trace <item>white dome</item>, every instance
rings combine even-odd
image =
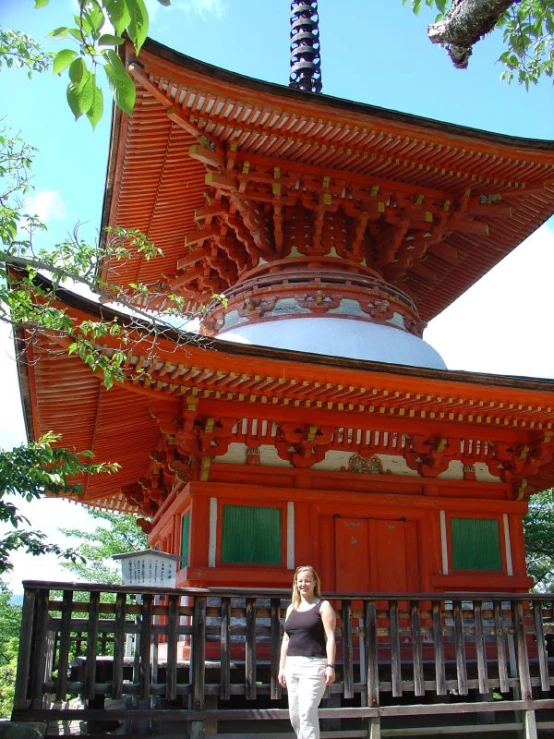
[[[387,325],[327,316],[323,317],[313,317],[285,319],[241,325],[218,334],[216,338],[222,340],[345,358],[374,361],[438,369],[446,369],[446,365],[439,354],[422,339],[401,329]]]

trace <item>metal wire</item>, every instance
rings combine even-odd
[[[314,92],[321,92],[322,86],[320,47],[318,4],[317,0],[292,0],[291,5],[291,25],[290,38],[291,68],[289,86],[296,89]]]

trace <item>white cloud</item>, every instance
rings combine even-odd
[[[554,378],[554,345],[551,328],[552,298],[552,277],[554,271],[554,219],[526,240],[434,320],[430,324],[423,337],[439,352],[449,368],[500,374],[547,378]]]
[[[50,190],[43,190],[26,199],[25,204],[25,210],[31,215],[36,215],[42,222],[46,223],[54,221],[64,221],[68,218],[65,204],[61,195],[58,191]]]
[[[226,10],[226,6],[223,0],[173,0],[171,6],[174,10],[183,11],[187,14],[194,14],[200,16],[203,20],[212,19],[220,19],[224,17]]]

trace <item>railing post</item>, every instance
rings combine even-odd
[[[506,641],[502,613],[502,601],[498,600],[493,600],[493,607],[495,630],[497,651],[497,655],[499,682],[500,693],[507,693],[509,689],[508,675],[506,655]]]
[[[220,658],[221,662],[220,669],[220,698],[223,700],[229,700],[230,696],[230,670],[231,654],[230,641],[231,619],[231,599],[228,597],[222,597],[220,607],[221,616],[220,629]]]
[[[34,638],[35,615],[36,603],[36,591],[25,588],[23,600],[18,659],[17,672],[15,685],[14,710],[24,710],[27,705],[27,701],[29,690],[29,684],[32,667],[32,657]]]
[[[270,689],[270,698],[274,700],[281,698],[282,690],[277,678],[279,669],[280,659],[281,627],[281,600],[276,598],[271,598],[270,617],[271,662]]]
[[[90,592],[89,609],[87,631],[87,637],[85,671],[84,690],[84,696],[87,701],[94,700],[96,693],[96,662],[99,612],[99,605],[100,597],[99,592]]]
[[[521,695],[521,699],[525,701],[532,701],[532,690],[530,677],[527,645],[526,641],[525,618],[524,610],[522,601],[518,599],[512,602],[512,608],[517,654],[517,660]]]
[[[122,695],[123,675],[123,665],[125,654],[125,638],[126,640],[125,627],[126,593],[118,593],[116,597],[115,610],[114,637],[113,672],[112,677],[112,697],[115,699],[120,699]]]
[[[61,631],[59,642],[58,675],[56,693],[58,700],[63,700],[67,692],[67,678],[69,663],[69,655],[71,639],[71,625],[73,601],[73,590],[63,590],[62,604]]]
[[[482,601],[474,601],[474,613],[475,639],[477,659],[478,674],[479,688],[479,692],[484,695],[490,693],[488,678],[488,673],[482,615]]]
[[[444,647],[442,631],[442,624],[441,601],[436,599],[432,604],[433,638],[434,649],[435,667],[436,691],[437,695],[447,695],[444,655]]]
[[[546,648],[542,615],[541,610],[541,601],[533,601],[533,611],[535,631],[535,636],[537,645],[541,685],[541,690],[548,692],[550,689],[548,663],[548,656]]]
[[[245,607],[245,672],[245,694],[247,700],[255,700],[257,695],[256,684],[256,669],[257,665],[256,658],[256,599],[247,597]]]
[[[151,677],[150,673],[151,663],[151,647],[153,596],[152,594],[146,594],[142,596],[141,607],[140,641],[139,686],[139,699],[146,700],[149,698]]]
[[[176,687],[177,685],[177,656],[178,642],[179,610],[180,596],[175,594],[171,594],[168,599],[167,644],[166,686],[166,699],[171,701],[176,699],[177,695]]]
[[[342,640],[343,662],[343,694],[345,699],[350,699],[354,697],[353,658],[352,627],[352,616],[351,601],[346,599],[342,601]]]
[[[193,627],[191,654],[192,696],[193,710],[202,710],[204,707],[205,693],[205,662],[206,640],[206,620],[207,600],[207,596],[195,596],[194,604]]]
[[[465,651],[465,642],[463,622],[462,603],[458,600],[453,600],[453,613],[455,640],[456,662],[457,673],[458,691],[460,695],[468,695],[466,658]]]
[[[410,601],[413,654],[414,695],[419,697],[425,695],[424,681],[422,648],[421,629],[421,617],[420,615],[421,601]]]
[[[367,602],[365,606],[364,623],[367,675],[367,705],[373,707],[379,705],[378,651],[377,638],[377,629],[376,602],[372,600]]]
[[[392,693],[393,697],[401,697],[403,692],[402,687],[401,664],[400,648],[399,627],[398,601],[389,601],[389,629],[391,656],[391,673]]]
[[[32,646],[35,656],[33,669],[31,671],[31,696],[33,708],[42,708],[45,673],[47,658],[47,653],[45,648],[46,638],[48,627],[48,611],[49,589],[39,589],[37,595],[36,624],[34,638],[34,642]]]

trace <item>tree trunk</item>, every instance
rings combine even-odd
[[[518,0],[454,0],[452,7],[443,20],[428,27],[428,36],[433,43],[438,43],[446,47],[448,53],[455,67],[460,68],[467,68],[473,45],[494,28],[500,17],[506,10]]]

